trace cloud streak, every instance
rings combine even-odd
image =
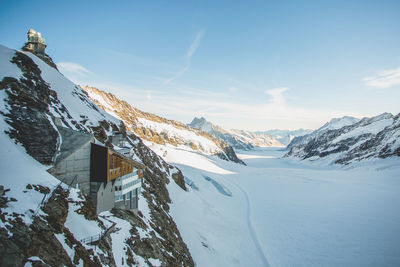
[[[395,85],[400,85],[400,67],[398,68],[389,70],[385,70],[378,72],[375,76],[369,77],[364,78],[363,80],[367,86],[379,88],[387,88],[391,87]]]
[[[61,62],[57,63],[57,65],[58,69],[63,73],[72,74],[82,76],[86,76],[92,74],[94,74],[93,73],[81,65],[77,63],[71,62]]]
[[[200,42],[203,37],[205,33],[204,30],[200,30],[197,34],[195,38],[191,44],[186,54],[186,64],[184,68],[179,71],[173,76],[164,81],[164,84],[168,84],[177,79],[181,77],[184,73],[188,71],[191,65],[191,61],[192,57],[198,48],[200,44]]]

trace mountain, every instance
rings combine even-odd
[[[144,139],[159,144],[169,144],[175,146],[185,146],[197,151],[210,155],[216,155],[223,159],[233,161],[237,163],[244,164],[237,156],[231,146],[223,140],[216,138],[209,133],[198,129],[192,128],[182,123],[173,120],[169,120],[150,113],[139,110],[123,100],[118,99],[115,95],[103,91],[93,87],[85,86],[84,89],[94,103],[107,112],[121,119],[124,123],[127,129]]]
[[[53,66],[31,53],[18,51],[0,45],[0,143],[3,151],[0,157],[0,166],[2,173],[0,192],[0,266],[7,266],[105,266],[159,265],[168,266],[195,266],[192,257],[170,213],[171,200],[167,186],[176,185],[175,194],[183,194],[187,191],[181,171],[168,164],[144,144],[142,140],[134,134],[127,131],[122,121],[104,112],[91,101],[86,92],[66,78]],[[114,131],[123,134],[127,141],[125,145],[131,150],[134,158],[145,165],[142,190],[139,200],[139,214],[124,210],[115,209],[98,216],[93,206],[93,202],[78,190],[62,183],[45,171],[52,166],[63,140],[55,124],[59,120],[65,128],[93,135],[96,139],[96,143],[113,147],[110,138]],[[102,233],[102,237],[96,246],[85,243],[84,238]]]
[[[249,131],[231,129],[233,130],[226,130],[219,126],[215,125],[208,121],[204,118],[198,118],[196,116],[188,126],[204,131],[218,138],[223,140],[231,146],[236,149],[245,150],[250,150],[256,147],[281,146],[283,145],[268,134],[260,133],[256,133]]]
[[[278,147],[283,147],[283,146],[280,142],[275,139],[270,135],[269,134],[252,132],[253,131],[242,130],[232,129],[231,132],[238,138],[244,142],[247,142],[256,147],[273,147],[271,146]]]
[[[400,156],[400,114],[394,116],[389,113],[384,113],[378,116],[369,118],[358,119],[350,117],[345,117],[332,120],[310,134],[303,136],[294,138],[288,146],[289,151],[285,156],[297,157],[303,159],[309,159],[313,160],[325,158],[330,162],[341,164],[349,164],[353,162],[374,158],[386,158],[394,156]]]
[[[273,129],[274,130],[260,131],[255,132],[258,134],[267,134],[269,135],[284,145],[287,146],[295,137],[304,135],[308,134],[312,132],[312,130],[306,129],[291,130],[287,130]]]
[[[188,126],[194,128],[199,129],[212,135],[218,138],[223,140],[235,149],[248,150],[255,148],[249,143],[244,142],[238,138],[233,134],[222,128],[209,122],[204,118],[198,118],[196,116]]]
[[[345,116],[340,118],[336,118],[330,119],[332,120],[328,122],[318,129],[317,130],[318,132],[322,132],[328,130],[332,130],[339,129],[345,126],[351,125],[356,123],[361,120],[360,119],[353,117],[349,116]]]
[[[316,139],[323,134],[330,130],[334,130],[342,128],[342,127],[351,125],[360,121],[360,119],[348,116],[345,116],[341,118],[334,118],[330,121],[326,123],[322,126],[316,130],[311,132],[308,134],[296,137],[289,143],[288,148],[289,150],[293,146],[306,143],[307,142],[312,139]]]

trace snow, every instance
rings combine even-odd
[[[96,100],[107,109],[110,111],[114,110],[114,108],[108,103],[107,99],[105,99],[100,95],[91,90],[89,90],[88,93],[89,97],[92,99]]]
[[[74,235],[77,240],[80,240],[103,233],[103,229],[99,227],[97,222],[86,219],[83,214],[77,214],[77,210],[81,208],[80,204],[69,202],[69,208],[68,213],[65,225]],[[69,197],[74,201],[85,201],[78,196],[78,190],[71,187]]]
[[[165,154],[169,162],[175,164],[183,163],[194,168],[201,166],[202,170],[214,173],[221,174],[230,174],[232,173],[216,165],[213,161],[217,157],[208,157],[205,155],[198,152],[192,150],[184,146],[175,147],[171,145],[161,145],[148,141],[144,141],[144,144],[151,148],[155,152],[161,156]]]
[[[161,261],[158,259],[148,258],[150,259],[148,259],[151,264],[155,267],[160,267],[161,265]]]
[[[207,153],[213,153],[221,150],[217,146],[213,141],[209,139],[199,135],[192,131],[177,128],[170,124],[163,123],[151,121],[143,118],[138,118],[138,121],[143,127],[152,129],[158,133],[167,132],[169,137],[176,138],[182,140],[187,143],[192,142],[203,149],[201,150]]]
[[[61,244],[68,255],[73,260],[75,253],[74,249],[69,246],[66,241],[67,240],[64,234],[65,233],[60,233],[62,234],[55,234],[55,235],[57,239]]]
[[[351,168],[342,168],[320,164],[312,164],[282,157],[285,152],[278,148],[260,149],[252,151],[240,151],[238,156],[246,162],[247,166],[227,162],[187,150],[166,146],[152,146],[158,154],[181,169],[186,177],[195,183],[198,190],[188,187],[188,192],[184,192],[174,183],[169,183],[168,187],[172,201],[171,213],[198,267],[200,266],[400,266],[400,193],[400,160],[396,158],[370,161],[366,164],[353,164]],[[218,191],[204,176],[212,178],[215,182],[225,186],[233,195],[227,196]]]
[[[18,78],[22,76],[22,73],[20,69],[14,64],[9,61],[15,56],[15,50],[12,50],[2,45],[0,45],[0,82],[5,77],[14,77],[18,79]]]
[[[334,143],[339,142],[346,139],[364,134],[375,134],[379,132],[385,128],[385,127],[390,126],[393,122],[393,118],[388,118],[390,119],[386,119],[375,121],[369,124],[358,127],[353,130],[346,133],[342,134],[337,138],[334,141]]]
[[[81,115],[85,115],[88,116],[88,123],[92,125],[98,125],[98,121],[107,120],[119,125],[119,120],[99,109],[99,112],[96,111],[86,103],[80,100],[76,93],[82,92],[82,89],[66,78],[58,71],[44,62],[39,58],[33,54],[29,52],[23,52],[31,58],[38,66],[42,72],[41,75],[44,80],[50,85],[51,89],[57,92],[58,98],[62,104],[67,107],[69,112],[73,119],[69,119],[72,120],[78,121],[82,120]],[[59,114],[53,111],[55,117],[59,117]],[[71,122],[70,124],[72,127],[73,125]]]
[[[131,237],[130,230],[132,228],[131,224],[127,221],[114,217],[111,213],[107,212],[103,212],[101,215],[111,221],[117,224],[114,226],[117,228],[114,228],[118,230],[110,234],[112,241],[112,249],[115,261],[117,266],[128,266],[126,262],[126,246],[125,240]]]
[[[341,118],[334,118],[329,122],[327,123],[317,130],[317,131],[330,130],[339,129],[345,126],[351,125],[356,123],[361,120],[360,119],[348,116],[345,116]]]
[[[43,264],[45,264],[45,262],[40,258],[36,256],[31,256],[33,257],[28,258],[28,260],[33,261],[38,261]],[[33,266],[32,263],[33,262],[26,262],[24,266],[25,267],[31,267]]]
[[[24,148],[19,145],[14,144],[4,132],[9,126],[0,118],[0,145],[2,148],[2,152],[0,156],[0,168],[2,171],[1,185],[3,185],[5,189],[10,189],[10,191],[6,192],[6,196],[17,199],[17,202],[9,202],[8,207],[3,209],[3,212],[7,212],[10,213],[6,217],[15,212],[22,215],[23,221],[29,225],[32,221],[32,213],[30,210],[36,211],[44,196],[44,195],[33,189],[26,189],[27,184],[39,184],[53,189],[59,182],[58,180],[46,172],[46,166],[43,166],[27,154]],[[38,215],[43,214],[40,209]]]

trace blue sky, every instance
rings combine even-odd
[[[79,84],[93,86],[112,92],[140,109],[183,122],[190,122],[194,116],[203,116],[213,122],[228,128],[262,130],[274,128],[290,129],[301,128],[316,128],[332,118],[347,115],[360,117],[377,115],[384,112],[400,113],[400,1],[117,1],[1,1],[0,6],[0,24],[1,44],[14,48],[20,48],[25,42],[27,29],[32,28],[41,32],[48,45],[47,53],[51,56],[65,75]]]

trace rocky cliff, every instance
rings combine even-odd
[[[122,122],[99,109],[89,98],[86,92],[68,80],[54,68],[31,53],[16,51],[0,46],[0,85],[1,103],[0,108],[1,144],[4,150],[1,166],[5,172],[1,184],[3,188],[0,203],[0,266],[23,266],[29,262],[35,266],[73,266],[77,265],[92,266],[134,266],[138,265],[185,266],[194,266],[193,260],[169,212],[170,196],[165,184],[172,182],[178,184],[182,191],[186,190],[181,172],[166,162],[143,144],[142,140],[134,134],[126,130]],[[84,197],[77,190],[61,184],[44,170],[52,165],[59,146],[62,141],[54,122],[56,117],[60,119],[64,127],[94,135],[98,142],[111,146],[110,136],[114,130],[123,133],[135,152],[135,157],[146,165],[144,176],[143,189],[139,205],[142,212],[135,214],[129,211],[113,210],[102,217],[97,216],[92,207],[91,200]],[[85,233],[82,229],[101,233],[101,239],[89,244],[83,240]]]

